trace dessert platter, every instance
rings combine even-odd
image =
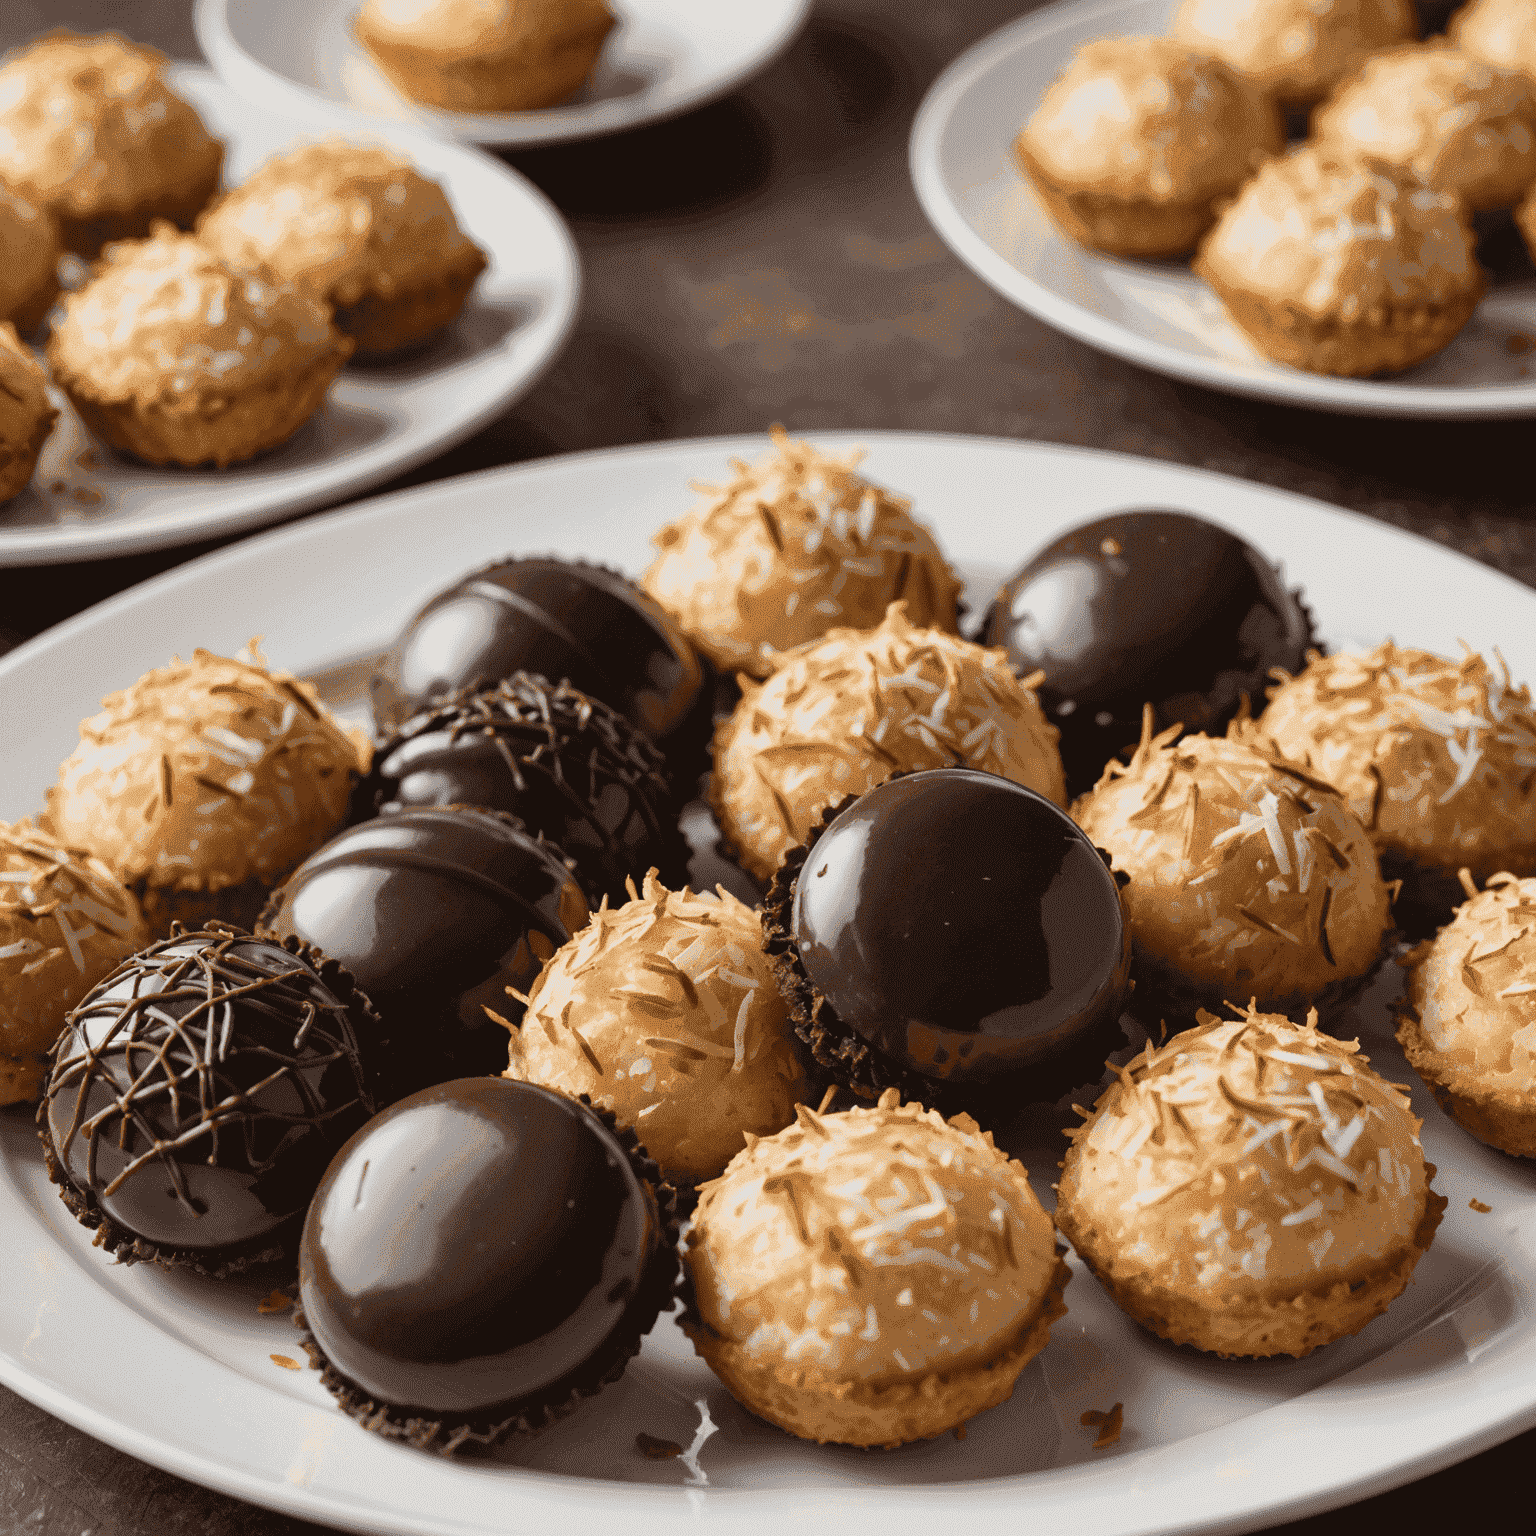
[[[353,30],[362,6],[352,0],[198,0],[193,19],[201,48],[220,74],[248,99],[304,111],[320,110],[355,122],[358,115],[408,122],[445,137],[509,149],[576,141],[666,120],[724,95],[767,66],[797,36],[810,10],[809,0],[758,0],[750,5],[720,5],[708,0],[626,0],[609,8],[589,0],[568,9],[598,14],[589,76],[585,69],[543,102],[483,106],[470,99],[440,105],[391,79]],[[392,6],[418,17],[454,9],[450,4]]]
[[[267,422],[249,443],[136,437],[92,404],[91,349],[100,330],[86,307],[49,347],[56,381],[69,389],[50,388],[54,419],[30,477],[23,475],[0,510],[0,560],[9,566],[91,559],[226,535],[343,498],[405,471],[467,437],[521,395],[553,360],[574,324],[580,285],[579,257],[563,221],[541,193],[515,171],[467,147],[444,142],[406,123],[359,124],[341,147],[334,125],[301,113],[252,112],[209,69],[169,64],[162,74],[171,91],[198,112],[214,142],[223,141],[225,188],[244,182],[266,162],[308,144],[329,143],[290,163],[316,189],[334,162],[343,180],[398,175],[401,160],[416,168],[417,205],[432,210],[444,199],[459,223],[451,239],[460,266],[442,280],[449,309],[425,313],[431,335],[370,336],[360,331],[325,364],[293,358],[287,421]],[[165,271],[188,281],[228,281],[196,263],[190,240],[146,246]],[[235,256],[251,204],[224,204],[224,248]],[[218,311],[233,338],[239,323],[228,309]]]
[[[1487,186],[1502,128],[1527,145],[1536,110],[1531,84],[1453,51],[1443,38],[1419,46],[1412,6],[1389,4],[1366,9],[1396,27],[1360,46],[1372,54],[1351,80],[1352,55],[1326,80],[1273,80],[1254,62],[1245,74],[1229,62],[1241,44],[1212,60],[1213,37],[1282,24],[1287,6],[1164,0],[1066,0],[1006,25],[953,62],[933,86],[914,119],[910,171],[926,215],[950,248],[999,294],[1058,329],[1143,367],[1233,393],[1350,414],[1434,418],[1504,418],[1536,413],[1536,286],[1507,213],[1536,168],[1525,162],[1510,190]],[[1474,148],[1437,146],[1418,161],[1360,164],[1383,146],[1344,136],[1375,116],[1377,98],[1405,100],[1408,89],[1446,92],[1446,109],[1416,99],[1403,121],[1470,124]],[[1139,79],[1142,143],[1168,133],[1165,169],[1149,150],[1140,191],[1119,187],[1113,166],[1139,152],[1089,135],[1095,89],[1134,91]],[[1370,252],[1338,247],[1353,218],[1353,241],[1373,226],[1395,232]],[[1287,128],[1294,143],[1307,130],[1306,110],[1321,99],[1306,152],[1283,156]],[[1476,150],[1488,163],[1450,189],[1441,166],[1474,162]],[[1402,333],[1366,334],[1364,313],[1398,315]],[[1310,33],[1305,18],[1275,48]],[[1305,229],[1306,242],[1276,232]]]
[[[488,1533],[518,1519],[768,1532],[812,1509],[860,1529],[926,1530],[937,1513],[1001,1532],[1027,1512],[1096,1535],[1253,1529],[1367,1497],[1536,1424],[1536,1136],[1529,1049],[1536,764],[1536,595],[1491,568],[1301,496],[1147,460],[1022,442],[911,433],[779,433],[579,454],[423,486],[252,538],[115,597],[0,660],[3,962],[11,967],[0,1084],[0,1208],[12,1257],[0,1306],[0,1381],[71,1423],[153,1464],[265,1506],[359,1532]]]

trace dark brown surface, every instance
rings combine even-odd
[[[398,485],[570,449],[763,428],[913,428],[995,434],[1107,448],[1205,467],[1316,496],[1425,535],[1536,585],[1536,487],[1531,424],[1380,422],[1257,404],[1167,380],[1087,349],[1011,308],[950,257],[922,219],[906,174],[906,137],[913,111],[930,81],[961,50],[1030,6],[1017,0],[821,0],[809,29],[776,66],[726,100],[672,124],[614,139],[514,157],[566,213],[581,248],[587,281],[582,316],[567,351],[527,399],[460,448],[417,470]],[[46,1536],[294,1536],[319,1529],[198,1488],[118,1454],[0,1388],[0,1531]],[[1472,1461],[1356,1508],[1291,1526],[1298,1536],[1341,1536],[1361,1521],[1411,1532],[1464,1521],[1468,1508],[1522,1499],[1536,1431]],[[108,562],[0,573],[0,648],[211,546]],[[92,31],[111,24],[180,58],[197,58],[185,0],[9,0],[0,10],[0,47],[61,23]],[[1505,239],[1500,265],[1525,260]]]

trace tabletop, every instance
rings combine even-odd
[[[981,37],[1034,5],[1016,0],[819,0],[806,30],[775,65],[732,95],[676,121],[608,139],[508,156],[561,208],[579,243],[586,281],[581,316],[566,351],[525,399],[471,439],[382,490],[570,450],[765,428],[891,428],[988,434],[1110,449],[1203,467],[1309,494],[1426,536],[1536,586],[1536,465],[1532,422],[1432,423],[1340,417],[1239,399],[1153,375],[1058,334],[996,296],[952,257],[924,221],[908,179],[905,143],[915,107],[942,67]],[[42,1536],[299,1536],[322,1529],[200,1488],[109,1449],[0,1387],[0,1531]],[[1522,1496],[1536,1443],[1534,1430],[1453,1468],[1353,1507],[1277,1528],[1295,1536],[1334,1536],[1361,1524],[1417,1532]],[[117,560],[0,571],[0,652],[128,586],[218,546],[207,543]],[[0,9],[0,50],[58,24],[90,32],[112,26],[177,58],[198,59],[187,0],[8,0]]]

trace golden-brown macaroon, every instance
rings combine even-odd
[[[1312,137],[1339,149],[1406,172],[1435,190],[1455,193],[1474,211],[1512,207],[1536,179],[1536,81],[1518,70],[1496,67],[1437,40],[1387,50],[1373,56],[1312,114]]]
[[[210,136],[194,108],[168,88],[161,75],[164,56],[115,34],[84,36],[59,30],[8,56],[0,67],[0,181],[56,218],[65,248],[93,257],[106,242],[145,235],[156,218],[188,226],[218,188],[224,146]]]
[[[329,716],[310,683],[268,668],[253,648],[250,660],[220,657],[198,648],[191,659],[147,672],[127,689],[106,696],[100,713],[82,722],[80,744],[60,768],[60,782],[48,790],[45,823],[61,841],[87,849],[116,872],[140,899],[156,935],[166,933],[173,918],[193,926],[213,916],[250,927],[266,895],[340,825],[354,780],[366,767],[358,744]]]
[[[807,1087],[788,1012],[763,947],[758,914],[722,889],[718,897],[664,889],[652,870],[640,894],[616,910],[600,907],[589,923],[549,960],[528,994],[526,1013],[513,1032],[506,1075],[589,1099],[635,1131],[670,1179],[702,1180],[717,1176],[751,1136],[772,1134],[790,1123]]]
[[[385,354],[418,343],[456,319],[486,260],[482,251],[462,233],[444,189],[390,149],[333,138],[304,146],[267,161],[245,182],[219,199],[198,221],[198,237],[237,270],[256,270],[332,306],[336,325],[366,354]]]
[[[18,331],[29,332],[39,326],[58,294],[57,266],[62,250],[57,222],[49,212],[23,199],[0,183],[0,250],[5,256],[0,268],[0,322],[9,321]]]
[[[1177,725],[1153,738],[1149,708],[1140,744],[1127,767],[1112,759],[1098,785],[1071,807],[1074,820],[1130,879],[1121,894],[1132,932],[1137,989],[1132,1006],[1149,1019],[1187,1018],[1198,1008],[1256,999],[1265,1013],[1297,1013],[1313,1005],[1329,1013],[1353,997],[1375,972],[1392,931],[1390,900],[1368,832],[1340,795],[1265,749],[1258,737],[1179,736]]]
[[[1283,148],[1284,132],[1278,107],[1264,92],[1208,53],[1169,38],[1119,36],[1085,42],[1049,89],[1015,143],[1015,155],[1053,218],[1072,239],[1119,256],[1173,257],[1190,251],[1213,222],[1220,208],[1266,159]]]
[[[1251,1010],[1233,1021],[1200,1012],[1198,1024],[1130,1062],[1071,1136],[1059,1187],[1056,1223],[1122,1310],[1160,1337],[1228,1357],[1300,1356],[1361,1329],[1402,1292],[1433,1237],[1446,1201],[1435,1193],[1406,1095],[1370,1070],[1356,1043],[1336,1040],[1315,1027]]]
[[[734,479],[724,486],[697,485],[702,497],[689,512],[654,535],[658,556],[640,582],[718,668],[763,677],[775,668],[775,653],[814,640],[836,626],[874,628],[892,601],[904,598],[911,622],[955,632],[961,585],[926,527],[910,516],[910,502],[856,474],[859,452],[840,460],[773,428],[773,448],[752,466],[736,462]]]
[[[465,112],[511,112],[557,105],[583,87],[616,20],[604,0],[365,0],[354,24],[355,35],[390,82],[407,97],[430,106]]]
[[[1402,925],[1417,933],[1445,919],[1464,896],[1456,872],[1465,865],[1480,882],[1502,871],[1521,876],[1536,874],[1536,713],[1529,687],[1515,688],[1505,665],[1470,651],[1457,661],[1387,641],[1367,653],[1310,654],[1301,674],[1274,687],[1257,727],[1285,757],[1337,787],[1372,834],[1386,876],[1406,881],[1397,909]]]
[[[123,959],[150,943],[150,933],[137,900],[103,863],[77,848],[67,847],[27,821],[11,825],[0,823],[0,1105],[37,1099],[48,1070],[47,1058],[70,1010]]]
[[[30,483],[40,452],[59,414],[48,398],[46,373],[27,347],[20,342],[13,324],[0,322],[0,504],[17,495]]]
[[[1536,880],[1499,873],[1479,893],[1468,877],[1467,900],[1433,940],[1422,943],[1404,959],[1409,972],[1407,992],[1398,1005],[1398,1039],[1410,1063],[1454,1120],[1485,1143],[1517,1156],[1536,1157]]]
[[[1531,255],[1532,262],[1536,264],[1536,184],[1533,184],[1530,193],[1515,211],[1514,218],[1517,226]]]
[[[1182,0],[1170,31],[1179,41],[1212,54],[1288,108],[1308,106],[1322,98],[1336,83],[1352,74],[1374,51],[1419,37],[1419,19],[1412,0]]]
[[[683,1323],[697,1350],[737,1399],[753,1412],[805,1440],[888,1447],[941,1434],[1008,1398],[1022,1369],[1046,1344],[1051,1323],[1067,1311],[1060,1295],[1068,1277],[1052,1226],[1019,1164],[1010,1160],[967,1114],[948,1120],[916,1104],[901,1106],[893,1088],[875,1106],[822,1116],[801,1105],[796,1124],[739,1152],[720,1178],[705,1186],[683,1253],[695,1300]]]
[[[230,466],[287,441],[317,410],[354,343],[334,328],[326,305],[260,277],[236,272],[198,241],[162,223],[148,240],[110,245],[90,282],[65,298],[46,351],[54,376],[90,429],[113,447],[155,464]]]
[[[861,794],[898,772],[957,764],[999,774],[1064,805],[1066,796],[1057,729],[1046,720],[1030,682],[1017,679],[1002,648],[989,649],[941,631],[911,624],[904,603],[895,602],[875,630],[836,628],[822,638],[777,656],[777,669],[760,685],[745,679],[738,707],[716,729],[713,748],[715,773],[708,794],[721,830],[749,875],[767,882],[789,850],[804,842],[822,809],[850,794]]]
[[[1519,70],[1536,80],[1536,6],[1529,0],[1471,0],[1454,13],[1447,28],[1447,37],[1461,52],[1496,66]]]
[[[1361,377],[1400,371],[1425,361],[1448,345],[1467,323],[1486,287],[1486,277],[1475,258],[1475,236],[1461,200],[1449,193],[1432,191],[1402,170],[1372,165],[1328,143],[1305,146],[1265,165],[1225,210],[1199,250],[1193,269],[1219,296],[1232,319],[1262,354],[1291,366],[1330,375]]]

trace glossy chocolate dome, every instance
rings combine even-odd
[[[334,1371],[377,1401],[436,1415],[491,1415],[555,1391],[591,1362],[608,1365],[618,1336],[648,1327],[656,1314],[650,1281],[663,1230],[651,1189],[636,1172],[624,1143],[588,1107],[548,1089],[492,1077],[450,1081],[413,1095],[377,1116],[335,1157],[312,1201],[300,1248],[300,1297],[304,1319]],[[651,1317],[636,1322],[632,1312],[650,1300]]]
[[[627,899],[626,878],[641,881],[652,866],[677,886],[686,881],[687,846],[678,830],[664,756],[654,744],[608,706],[568,686],[518,672],[490,689],[457,694],[411,719],[377,749],[371,773],[358,785],[352,802],[356,818],[403,806],[472,805],[510,813],[573,861],[578,879],[594,907],[605,893],[618,905]]]
[[[233,929],[217,928],[163,939],[121,965],[73,1011],[55,1049],[41,1116],[50,1150],[72,1189],[125,1233],[166,1250],[191,1250],[206,1257],[258,1246],[304,1209],[335,1151],[373,1113],[360,1052],[375,1025],[347,982],[316,960]]]
[[[1093,845],[1059,807],[1028,789],[1000,777],[968,769],[942,768],[891,779],[838,811],[811,845],[795,881],[790,921],[799,966],[837,1021],[902,1070],[951,1087],[1005,1086],[1024,1097],[1053,1096],[1082,1077],[1060,1082],[1060,1068],[1087,1053],[1096,1077],[1103,1050],[1119,1043],[1118,1019],[1128,991],[1130,947],[1116,880]]]
[[[1048,717],[1061,731],[1060,747],[1072,795],[1092,787],[1109,758],[1133,748],[1140,736],[1143,703],[1154,704],[1156,731],[1180,721],[1188,731],[1216,734],[1237,711],[1244,695],[1260,710],[1271,668],[1300,671],[1311,636],[1308,614],[1265,557],[1235,534],[1188,513],[1155,510],[1119,512],[1074,529],[1044,549],[1001,586],[987,615],[982,639],[1005,648],[1019,675],[1045,670],[1039,697]]]
[[[351,972],[385,1022],[379,1097],[384,1103],[448,1078],[506,1068],[508,1033],[485,1009],[516,1022],[522,1007],[505,989],[526,991],[547,958],[587,921],[590,909],[555,848],[536,839],[510,817],[477,809],[422,807],[394,812],[346,830],[310,857],[271,897],[261,919],[261,930],[310,942]]]
[[[698,750],[710,720],[704,669],[690,642],[659,606],[622,575],[598,566],[552,557],[508,558],[471,573],[431,599],[407,625],[373,687],[374,714],[380,730],[391,730],[436,700],[460,689],[493,684],[519,670],[565,682],[612,707],[671,753],[675,738]]]

